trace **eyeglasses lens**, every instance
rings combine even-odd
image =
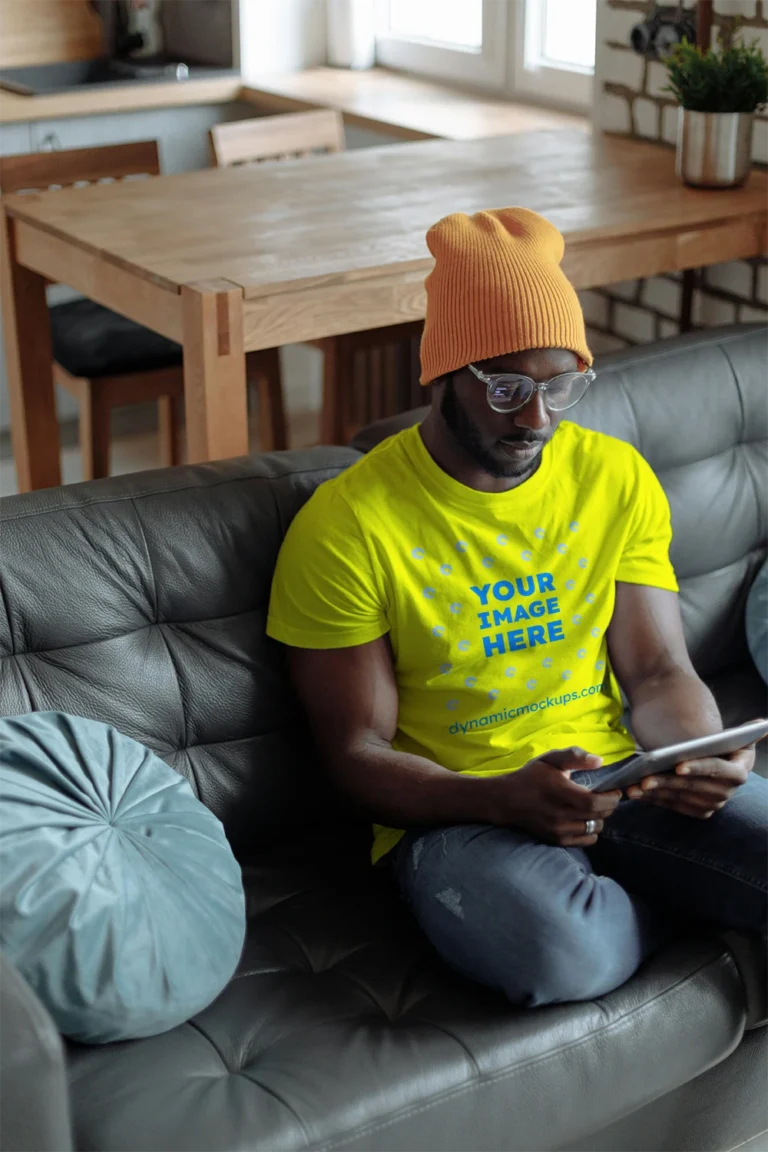
[[[546,407],[554,411],[562,411],[575,405],[583,396],[590,382],[588,377],[581,373],[566,373],[556,378],[548,384],[545,394]],[[512,380],[494,382],[488,389],[488,402],[492,409],[499,412],[507,412],[514,411],[524,406],[532,397],[533,387],[529,381],[522,379],[517,381]]]

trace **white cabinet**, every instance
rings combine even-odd
[[[215,123],[254,116],[253,106],[234,102],[229,104],[192,106],[53,120],[35,122],[31,126],[31,150],[82,148],[152,139],[159,142],[161,168],[164,173],[187,171],[207,167],[210,163],[208,132]]]
[[[27,153],[33,150],[31,143],[31,126],[28,122],[18,124],[0,124],[0,155],[11,155]]]

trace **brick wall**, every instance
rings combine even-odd
[[[662,63],[646,60],[631,49],[629,38],[632,26],[642,20],[653,5],[640,0],[598,0],[595,90],[595,123],[604,130],[656,141],[663,147],[675,146],[678,110],[673,99],[662,91],[668,80]],[[598,352],[668,337],[678,332],[683,287],[681,274],[672,274],[641,281],[634,281],[580,293],[593,349]],[[696,271],[692,314],[693,326],[706,327],[768,319],[768,261],[761,259],[733,262]],[[716,0],[712,39],[724,17],[742,16],[744,37],[758,40],[768,57],[768,0]],[[753,157],[758,163],[768,163],[768,116],[764,111],[755,118]]]

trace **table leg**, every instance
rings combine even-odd
[[[3,330],[8,380],[11,433],[18,488],[21,492],[61,485],[59,429],[56,417],[49,316],[45,291],[46,279],[16,261],[14,221],[3,212],[1,253]]]
[[[181,286],[185,399],[188,461],[192,463],[248,454],[248,431],[242,290],[225,281],[208,281]]]
[[[343,335],[325,339],[322,343],[324,361],[323,366],[323,395],[321,417],[321,443],[329,445],[342,445],[346,443],[345,434],[353,385],[354,359],[354,346],[351,339]]]

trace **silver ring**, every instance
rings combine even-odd
[[[593,819],[588,819],[585,823],[585,829],[586,835],[590,835],[594,834],[597,830],[598,826],[598,822]]]

